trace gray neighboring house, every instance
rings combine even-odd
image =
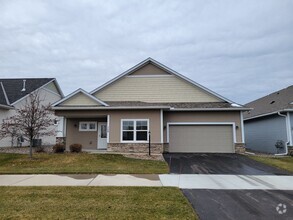
[[[292,134],[293,126],[293,86],[289,86],[289,87],[276,92],[246,104],[245,105],[254,109],[249,112],[244,113],[245,139],[246,144],[246,148],[256,151],[274,154],[286,154],[289,146],[293,145],[292,138],[293,140],[293,132]],[[276,143],[281,141],[282,144],[278,146],[282,148],[276,148]]]
[[[0,79],[0,125],[3,120],[15,114],[15,109],[20,108],[25,104],[29,94],[33,92],[38,91],[40,97],[43,103],[43,104],[47,104],[56,102],[63,98],[63,94],[56,79],[54,78],[16,78],[12,79]],[[58,122],[54,127],[48,129],[55,129],[56,135],[63,136],[63,118],[59,118],[52,113],[52,117],[56,118]],[[16,146],[17,142],[15,139],[12,143],[12,138],[5,138],[0,140],[0,147]],[[41,137],[43,145],[50,145],[55,144],[56,140],[56,136],[50,136],[48,137]],[[23,145],[28,145],[28,143],[24,141]]]

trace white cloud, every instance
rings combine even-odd
[[[244,103],[271,92],[289,85],[293,82],[293,66],[292,62],[293,54],[293,31],[292,27],[293,19],[293,2],[289,0],[234,1],[230,0],[214,1],[137,1],[99,1],[95,0],[69,1],[32,1],[0,0],[0,77],[56,77],[66,94],[80,87],[90,91],[146,58],[151,57],[213,90],[237,102]]]

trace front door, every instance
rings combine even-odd
[[[97,149],[107,149],[107,123],[105,122],[98,122],[98,144]]]

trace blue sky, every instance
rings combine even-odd
[[[243,104],[265,95],[293,84],[293,0],[259,0],[229,1],[225,0],[181,1],[169,1],[150,0],[124,1],[120,0],[108,1],[86,0],[80,1],[64,0],[60,1],[24,0],[0,0],[0,78],[23,77],[56,77],[66,95],[80,87],[88,91],[92,90],[150,56],[167,66],[233,101]]]

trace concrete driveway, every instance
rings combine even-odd
[[[235,219],[239,220],[254,219],[293,219],[293,190],[264,190],[267,189],[275,189],[271,183],[291,185],[292,174],[283,170],[268,166],[253,160],[245,156],[236,154],[173,154],[164,154],[164,157],[170,168],[170,173],[179,175],[180,181],[186,181],[181,184],[182,191],[200,217],[200,219]],[[173,178],[178,177],[174,174]],[[190,186],[194,186],[191,190]],[[281,187],[278,189],[286,189]],[[282,212],[281,215],[278,211]]]
[[[183,174],[224,174],[247,175],[290,175],[290,173],[276,168],[265,165],[259,162],[253,160],[243,155],[235,154],[209,154],[199,153],[195,154],[173,153],[168,153],[163,155],[170,168],[170,173]]]

